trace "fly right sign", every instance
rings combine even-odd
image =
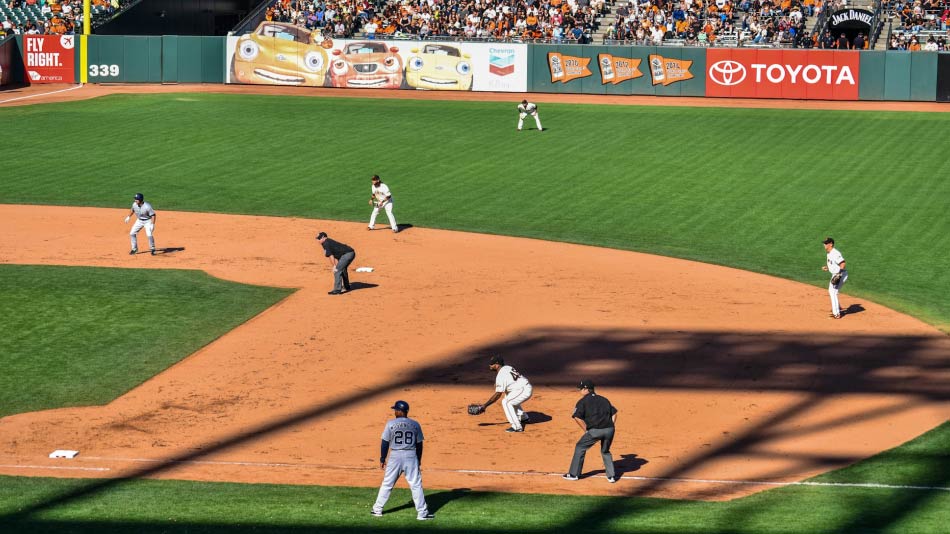
[[[706,97],[801,99],[844,100],[857,100],[859,95],[860,53],[849,51],[750,49],[707,49]]]

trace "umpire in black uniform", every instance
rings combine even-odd
[[[320,232],[316,237],[323,247],[326,256],[334,268],[334,289],[327,294],[334,295],[339,295],[351,289],[348,276],[348,267],[355,257],[355,251],[352,247],[329,238],[325,232]]]
[[[589,380],[582,380],[577,387],[583,392],[583,397],[577,402],[572,416],[574,420],[585,432],[576,445],[569,472],[562,477],[567,480],[578,480],[581,474],[585,457],[587,450],[599,441],[601,445],[601,451],[608,482],[615,483],[617,480],[610,448],[615,432],[615,426],[618,410],[604,397],[596,394],[594,384]]]

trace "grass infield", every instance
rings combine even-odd
[[[0,416],[51,408],[105,404],[157,374],[290,294],[292,290],[244,285],[215,279],[200,271],[111,269],[100,268],[0,265]]]
[[[827,284],[820,238],[833,234],[850,265],[847,292],[876,300],[950,330],[950,274],[945,267],[950,243],[948,161],[932,142],[947,132],[949,114],[664,108],[544,104],[540,112],[548,132],[515,131],[514,103],[440,102],[188,94],[109,97],[86,102],[1,109],[0,118],[23,139],[45,139],[53,131],[72,143],[6,143],[0,152],[4,161],[46,161],[0,179],[0,202],[129,207],[132,192],[142,191],[158,210],[185,210],[365,220],[370,175],[377,173],[393,188],[400,223],[611,246],[723,264],[821,285]],[[430,492],[439,519],[419,525],[405,506],[409,492],[396,492],[389,505],[400,510],[381,519],[367,516],[375,490],[361,489],[143,481],[110,482],[0,477],[0,532],[263,532],[348,531],[545,532],[943,532],[950,519],[948,491],[837,487],[787,487],[724,504],[651,499]],[[69,403],[79,392],[61,391],[38,405],[13,389],[32,371],[44,386],[68,365],[101,352],[110,366],[146,341],[145,335],[167,335],[166,367],[244,320],[209,319],[201,338],[186,328],[149,331],[134,307],[143,290],[181,298],[149,302],[183,314],[182,308],[223,309],[191,295],[261,291],[223,297],[231,305],[260,303],[247,318],[287,293],[214,281],[197,273],[124,271],[118,281],[107,270],[0,267],[0,334],[0,415]],[[818,479],[947,487],[950,483],[950,425],[945,424],[909,444]],[[105,402],[164,368],[154,362],[126,362],[138,377],[120,384],[86,386],[102,396],[73,403]],[[62,288],[92,285],[70,300],[69,314],[62,313]],[[60,355],[50,354],[74,337],[91,343]],[[195,289],[202,284],[225,284],[229,291]],[[24,370],[22,359],[39,368]]]

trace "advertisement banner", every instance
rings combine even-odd
[[[324,39],[320,34],[292,24],[265,21],[252,33],[240,36],[228,36],[226,48],[226,83],[354,88],[519,92],[527,91],[527,45],[521,44],[386,40]]]
[[[860,53],[847,51],[797,50],[715,49],[707,49],[706,97],[810,99],[835,100],[858,100],[859,94]]]
[[[23,58],[28,80],[31,84],[50,83],[75,83],[75,48],[77,36],[71,35],[28,35],[23,35]]]

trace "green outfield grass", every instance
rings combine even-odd
[[[154,481],[101,481],[0,477],[0,528],[19,533],[45,532],[95,534],[119,532],[182,534],[248,532],[265,533],[330,532],[378,532],[386,534],[416,532],[490,533],[497,532],[525,533],[580,532],[726,534],[801,533],[943,533],[950,522],[950,492],[886,488],[803,486],[781,488],[724,503],[638,498],[573,497],[430,490],[426,494],[437,520],[423,524],[416,521],[408,489],[395,490],[383,518],[370,517],[369,511],[376,494],[375,489]],[[950,424],[946,424],[905,445],[813,481],[862,483],[886,481],[891,484],[948,485],[950,469],[947,462]],[[904,469],[910,462],[918,466],[914,473]],[[371,472],[366,474],[375,481],[379,475]]]
[[[378,172],[393,188],[400,223],[577,242],[644,251],[729,265],[824,286],[822,237],[835,236],[852,272],[845,292],[880,301],[950,331],[950,277],[948,273],[950,185],[944,178],[950,166],[939,143],[950,126],[950,114],[660,108],[542,104],[541,113],[547,132],[515,131],[515,103],[435,102],[186,94],[112,97],[86,102],[0,109],[0,119],[28,143],[4,143],[1,160],[31,162],[24,170],[0,177],[0,202],[128,207],[133,193],[142,190],[158,210],[189,210],[366,220],[369,176]],[[950,519],[948,491],[814,486],[776,489],[725,504],[635,498],[588,498],[430,491],[439,518],[419,526],[408,508],[380,519],[367,516],[375,491],[363,489],[147,481],[109,482],[0,477],[0,532],[291,532],[376,531],[388,534],[422,529],[452,532],[687,532],[694,533],[943,532]],[[152,305],[167,310],[214,305],[188,295],[218,296],[206,284],[225,284],[197,274],[126,271],[86,270],[37,271],[0,267],[0,329],[0,388],[14,387],[31,371],[43,385],[64,373],[54,361],[76,366],[92,355],[108,366],[131,351],[128,340],[148,333],[134,308],[136,293],[155,291]],[[825,481],[950,486],[950,425],[946,424],[905,446],[820,478]],[[264,291],[260,297],[223,296],[227,304],[260,304],[229,322],[217,315],[204,324],[205,337],[193,337],[190,329],[155,329],[171,349],[165,367],[287,294],[227,284],[230,291]],[[0,393],[0,415],[47,406],[105,402],[163,368],[150,362],[128,362],[140,375],[120,385],[91,385],[102,397],[78,401],[68,385],[40,406],[21,405],[23,393]],[[90,286],[68,300],[70,313],[64,314],[57,293],[79,279]],[[75,337],[90,342],[78,348],[55,341]],[[389,507],[405,504],[408,492],[395,493]],[[52,133],[70,142],[40,142]],[[180,295],[186,303],[161,295]]]
[[[0,417],[16,413],[60,407],[104,404],[133,388],[277,302],[292,291],[284,289],[251,286],[222,281],[199,271],[110,269],[96,268],[0,265],[0,402]]]
[[[516,131],[515,103],[446,102],[196,94],[116,96],[81,102],[1,109],[0,117],[25,143],[6,143],[0,151],[2,162],[32,162],[20,172],[6,173],[0,183],[0,202],[127,207],[134,192],[142,190],[158,210],[187,210],[366,220],[370,174],[379,173],[393,188],[399,220],[414,225],[536,237],[652,252],[767,273],[825,286],[823,236],[834,235],[848,262],[851,277],[845,291],[890,305],[950,331],[950,182],[950,162],[940,141],[950,129],[950,113],[917,113],[650,107],[542,104],[541,115],[548,132]],[[44,142],[52,132],[65,141]]]

